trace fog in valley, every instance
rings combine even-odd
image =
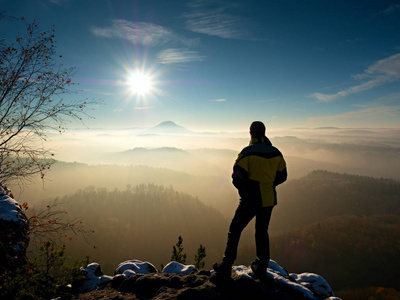
[[[191,131],[172,122],[164,122],[152,128],[138,128],[122,130],[84,129],[67,132],[62,135],[54,135],[49,142],[55,154],[55,163],[46,175],[43,182],[39,180],[26,186],[12,186],[14,194],[18,199],[34,203],[39,199],[60,197],[88,186],[124,189],[128,186],[146,183],[153,183],[170,187],[197,197],[203,202],[227,213],[226,207],[236,205],[237,192],[231,184],[231,173],[233,164],[240,150],[249,143],[249,132],[199,132]],[[326,170],[334,172],[400,180],[400,129],[375,129],[357,130],[337,128],[319,128],[317,129],[295,129],[284,131],[268,131],[267,134],[273,144],[281,150],[287,162],[289,181],[303,177],[313,170]]]
[[[88,129],[72,130],[65,134],[52,136],[49,142],[54,150],[56,161],[44,178],[31,184],[10,186],[18,202],[28,202],[31,210],[37,210],[57,199],[65,205],[70,217],[80,217],[87,229],[95,232],[87,242],[78,237],[67,243],[73,254],[82,256],[89,254],[92,260],[96,260],[110,272],[120,262],[127,259],[149,260],[157,266],[168,263],[172,248],[180,234],[183,238],[189,264],[193,262],[194,254],[200,244],[207,248],[206,267],[210,267],[213,262],[221,259],[229,223],[239,200],[237,192],[231,183],[231,170],[238,153],[249,143],[249,132],[202,132],[190,130],[170,122],[164,122],[152,128],[134,128],[121,130]],[[354,198],[361,197],[362,185],[356,187],[349,183],[356,182],[358,177],[350,177],[342,181],[334,177],[311,171],[324,170],[334,173],[371,177],[375,180],[387,180],[394,183],[393,194],[398,193],[396,184],[400,179],[400,129],[373,129],[357,130],[342,128],[321,128],[313,129],[299,128],[288,130],[266,130],[272,144],[280,149],[286,159],[288,170],[288,182],[278,187],[278,205],[274,210],[271,222],[270,236],[277,237],[302,228],[315,222],[346,214],[346,211],[321,214],[321,220],[310,216],[316,206],[305,201],[318,200],[321,204],[334,194],[331,189],[336,185],[344,187],[342,192]],[[248,264],[248,256],[254,255],[254,226],[248,226],[245,230],[241,243],[238,262]],[[348,215],[357,212],[356,206],[348,209]],[[319,190],[313,194],[313,181]],[[305,181],[309,190],[300,189]],[[370,210],[362,215],[374,214]],[[394,201],[392,193],[387,198]],[[291,209],[295,206],[304,209]]]

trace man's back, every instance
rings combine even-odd
[[[275,186],[285,181],[287,176],[286,171],[286,164],[282,154],[278,149],[271,145],[271,144],[267,138],[252,140],[251,144],[243,149],[238,156],[234,166],[234,172],[233,176],[235,181],[235,176],[240,178],[245,181],[250,181],[250,185],[248,182],[240,185],[245,189],[243,194],[254,195],[255,191],[249,191],[249,188],[259,190],[262,201],[262,206],[274,206],[276,203],[276,199]]]
[[[266,143],[255,143],[243,149],[238,160],[237,159],[236,164],[241,165],[247,164],[247,167],[249,179],[258,181],[258,182],[272,185],[275,179],[276,171],[283,169],[283,157],[281,153],[278,149],[271,145],[267,145]]]

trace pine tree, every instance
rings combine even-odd
[[[196,254],[195,255],[195,267],[198,269],[200,269],[204,268],[205,264],[205,262],[204,260],[206,256],[206,249],[201,243],[198,249]]]
[[[171,258],[172,261],[175,261],[184,264],[186,263],[186,254],[183,253],[183,238],[180,236],[179,235],[177,244],[174,247],[173,245],[173,250]]]

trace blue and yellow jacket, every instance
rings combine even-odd
[[[261,138],[252,138],[250,145],[246,147],[240,152],[234,165],[232,177],[234,186],[238,189],[240,195],[243,200],[260,201],[263,207],[271,207],[277,204],[276,192],[275,187],[287,180],[287,174],[286,163],[281,152],[273,146],[267,137]]]

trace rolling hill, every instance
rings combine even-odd
[[[383,214],[394,214],[400,216],[400,183],[394,180],[329,172],[327,171],[317,170],[300,179],[290,181],[279,187],[278,196],[278,204],[274,211],[274,219],[284,219],[287,221],[276,224],[272,221],[271,227],[278,232],[285,232],[308,225],[315,222],[331,217],[345,215],[369,216]]]
[[[328,218],[283,235],[271,239],[271,256],[289,270],[295,272],[312,271],[322,275],[336,291],[343,289],[356,288],[364,288],[372,286],[379,286],[400,289],[398,278],[398,267],[400,263],[400,216],[390,214],[367,216],[344,215]]]
[[[274,209],[270,227],[271,245],[271,257],[282,264],[291,272],[301,272],[312,271],[322,275],[336,291],[343,289],[367,288],[373,286],[400,289],[397,277],[400,253],[400,182],[389,179],[367,177],[323,171],[313,171],[305,177],[285,183],[279,188],[278,197],[278,204]],[[241,246],[238,258],[241,262],[254,258],[255,244],[251,240],[246,244]]]
[[[225,237],[228,224],[226,219],[216,210],[204,204],[194,197],[163,186],[151,184],[144,184],[122,190],[88,187],[60,199],[61,203],[66,203],[66,209],[71,218],[78,217],[83,220],[85,228],[95,231],[89,245],[79,238],[68,245],[70,253],[78,257],[87,252],[94,259],[111,272],[119,262],[132,258],[152,261],[156,265],[169,262],[172,248],[180,235],[183,237],[185,250],[188,256],[188,262],[194,262],[194,256],[200,244],[206,246],[208,267],[211,268],[211,264],[221,258],[221,250],[225,242]]]

